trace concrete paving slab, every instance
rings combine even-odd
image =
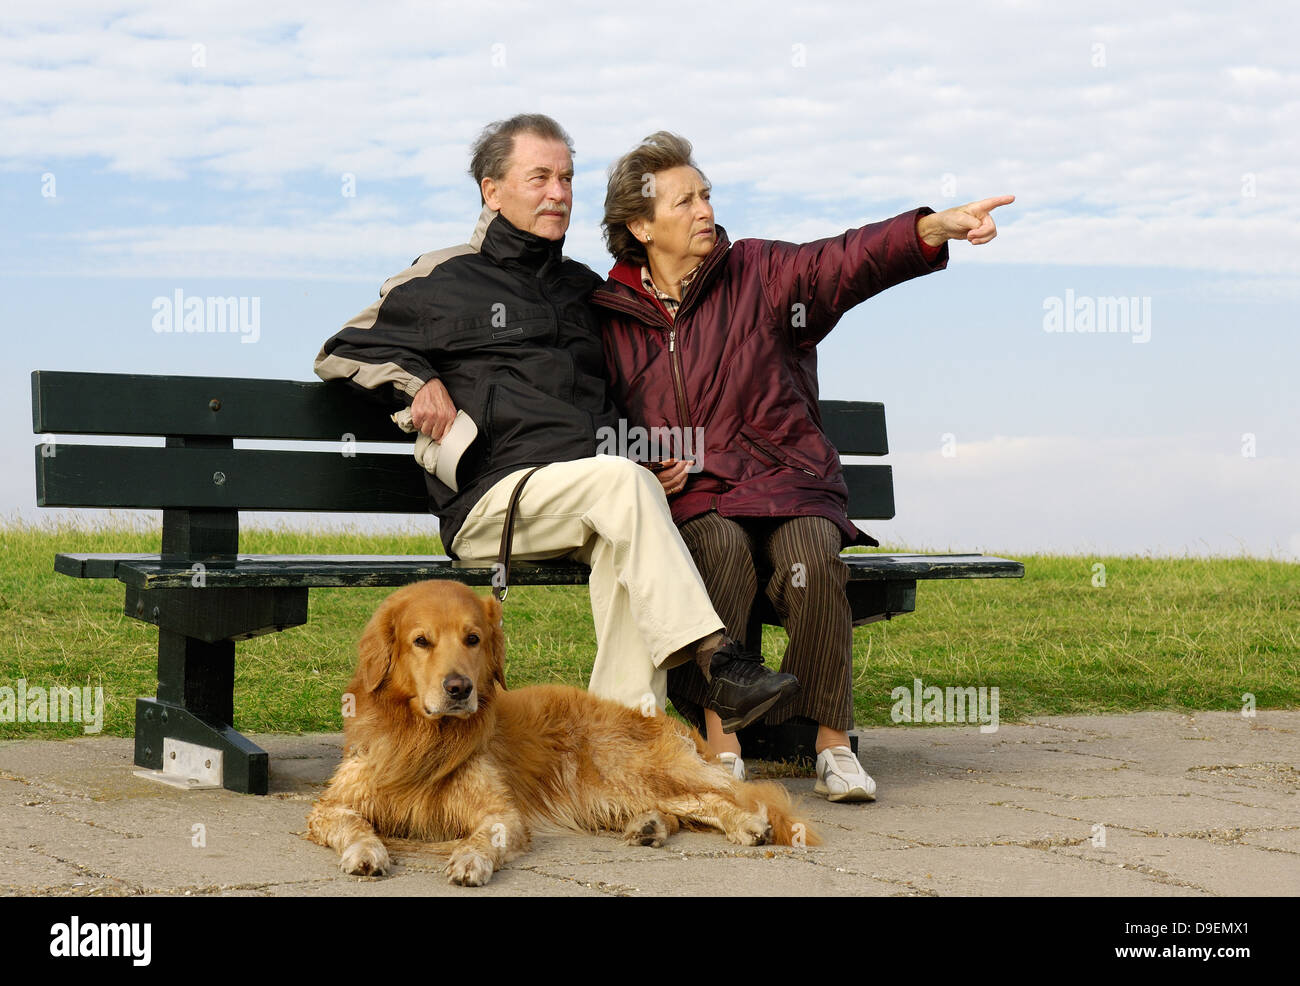
[[[1152,837],[1107,827],[1102,846],[1095,845],[1091,838],[1076,846],[1053,847],[1055,852],[1112,865],[1119,864],[1160,879],[1217,895],[1293,896],[1300,892],[1300,856],[1247,847],[1237,841],[1216,841],[1208,838]]]
[[[132,740],[100,737],[0,742],[0,893],[54,895],[388,896],[853,895],[1294,895],[1300,887],[1300,711],[1262,711],[1251,721],[1232,713],[1146,713],[1129,716],[1047,718],[982,734],[974,727],[892,727],[861,732],[862,757],[880,786],[874,805],[832,805],[812,794],[813,779],[770,767],[793,792],[826,844],[805,851],[734,848],[720,836],[681,832],[660,850],[626,846],[613,836],[538,831],[531,851],[497,874],[487,888],[468,890],[445,884],[444,858],[418,845],[394,843],[395,872],[378,880],[340,874],[335,853],[305,841],[306,815],[341,757],[341,735],[250,736],[272,755],[272,791],[267,797],[177,790],[134,777]],[[1105,824],[1107,846],[1093,847],[1094,826]]]
[[[1278,852],[1293,854],[1300,859],[1300,825],[1280,829],[1257,830],[1244,833],[1240,840],[1242,844]],[[1300,895],[1300,886],[1292,892],[1292,896]]]
[[[1163,884],[1140,871],[1052,854],[1048,845],[1040,849],[1023,846],[937,847],[917,847],[899,852],[846,853],[846,870],[930,896],[1195,896],[1204,894],[1194,888]]]
[[[1245,830],[1281,828],[1295,823],[1295,813],[1274,809],[1235,804],[1195,793],[1084,800],[1070,800],[1050,793],[1008,793],[1000,803],[1043,813],[1064,819],[1074,819],[1153,834],[1176,835],[1195,835],[1210,830]]]
[[[716,855],[680,854],[663,847],[641,862],[624,862],[611,865],[556,863],[531,868],[581,883],[597,880],[602,888],[619,896],[728,896],[737,885],[745,885],[753,896],[889,896],[898,892],[897,886],[808,860],[795,859],[786,848],[753,853],[718,850]]]

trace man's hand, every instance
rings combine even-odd
[[[986,243],[998,235],[991,213],[993,209],[1013,202],[1015,198],[1012,194],[984,199],[922,217],[917,223],[917,232],[928,246],[940,246],[949,239],[966,240],[975,246]]]
[[[411,405],[412,422],[418,431],[431,437],[436,441],[441,441],[455,419],[457,411],[445,387],[438,378],[432,378],[417,393]]]

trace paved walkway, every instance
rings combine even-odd
[[[1300,711],[1260,712],[1251,720],[1229,712],[1045,719],[983,735],[974,727],[894,727],[861,731],[858,749],[881,789],[877,803],[863,806],[830,805],[812,794],[812,779],[789,779],[826,842],[810,850],[732,847],[721,836],[681,833],[661,849],[625,847],[612,836],[538,834],[532,851],[497,874],[486,888],[470,890],[447,886],[438,857],[407,846],[395,851],[396,873],[380,880],[346,877],[336,869],[336,855],[303,839],[308,808],[339,760],[341,734],[252,736],[271,756],[272,794],[261,798],[220,791],[183,792],[133,776],[131,740],[111,738],[0,742],[0,893],[54,895],[603,895],[1092,895],[1125,896],[1297,895],[1300,885]]]

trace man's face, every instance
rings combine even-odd
[[[569,225],[572,202],[573,165],[569,151],[563,142],[525,132],[515,135],[512,154],[504,177],[499,181],[489,178],[483,178],[481,189],[486,204],[498,212],[519,229],[550,240],[563,238]]]

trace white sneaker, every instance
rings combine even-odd
[[[849,747],[839,746],[826,749],[819,754],[817,760],[817,781],[814,789],[815,793],[826,796],[830,802],[855,802],[874,801],[876,786],[874,781],[866,772]]]
[[[725,752],[718,755],[717,759],[719,767],[731,775],[736,780],[745,781],[747,777],[744,762],[736,753]]]

